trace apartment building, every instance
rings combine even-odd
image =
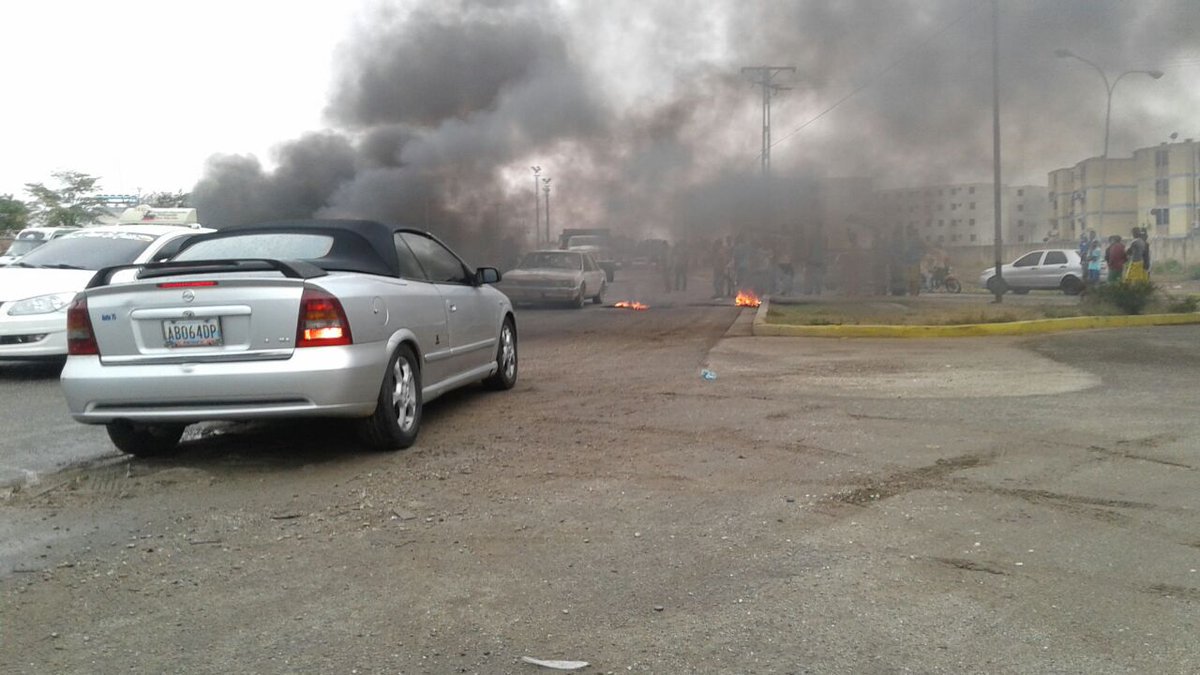
[[[875,200],[880,219],[887,229],[914,228],[927,243],[943,246],[980,246],[994,244],[995,226],[994,196],[992,183],[965,183],[896,189],[877,190]],[[1001,196],[1001,236],[1004,243],[1040,243],[1046,240],[1050,230],[1050,213],[1045,186],[1004,186]]]
[[[1052,171],[1048,174],[1051,232],[1052,239],[1073,240],[1093,228],[1102,237],[1114,234],[1128,235],[1134,226],[1146,227],[1152,237],[1178,238],[1200,233],[1200,142],[1189,139],[1135,150],[1131,158],[1089,158],[1073,166]]]

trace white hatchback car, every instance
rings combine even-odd
[[[1034,251],[1024,254],[1011,263],[1002,265],[1002,278],[1005,290],[1020,294],[1027,293],[1031,290],[1060,290],[1069,295],[1077,295],[1085,288],[1081,260],[1078,252],[1070,249],[1047,249]],[[979,282],[981,286],[995,293],[995,267],[986,269],[981,273]]]
[[[147,262],[173,255],[188,238],[213,230],[199,227],[158,225],[117,225],[85,228],[45,243],[8,266],[0,268],[0,359],[49,359],[67,356],[67,309],[77,292],[83,290],[98,269],[115,265]]]

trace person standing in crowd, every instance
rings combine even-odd
[[[733,278],[733,283],[736,289],[740,290],[749,288],[750,280],[750,270],[752,254],[752,249],[744,234],[738,234],[735,238],[732,252],[734,273]]]
[[[1097,241],[1097,235],[1093,229],[1081,235],[1078,251],[1080,257],[1082,278],[1087,279],[1088,261],[1090,253],[1092,248],[1092,244]]]
[[[1087,263],[1087,274],[1086,278],[1089,286],[1095,286],[1099,283],[1102,254],[1100,248],[1100,243],[1097,239],[1091,242]]]
[[[726,298],[730,251],[725,239],[716,238],[710,252],[710,263],[712,275],[713,299]]]
[[[673,283],[673,268],[677,245],[673,245],[669,243],[665,243],[663,247],[662,258],[661,264],[659,269],[663,282],[665,292],[671,292]]]
[[[1104,258],[1108,266],[1108,275],[1107,279],[1108,283],[1117,283],[1121,281],[1126,261],[1126,248],[1120,235],[1112,235],[1109,239],[1109,245],[1105,252]]]
[[[1140,237],[1144,246],[1143,255],[1142,253],[1144,271],[1146,276],[1148,282],[1151,269],[1151,249],[1148,238],[1148,228],[1142,227],[1140,230]]]
[[[672,288],[676,291],[687,291],[687,283],[689,256],[690,252],[685,242],[677,244],[672,249],[673,253],[671,275],[672,273]]]
[[[1148,282],[1149,278],[1145,266],[1145,259],[1147,243],[1142,238],[1141,228],[1134,227],[1132,231],[1132,238],[1125,252],[1127,260],[1124,267],[1125,271],[1125,282],[1130,283]]]
[[[778,242],[774,250],[778,276],[777,289],[782,295],[789,295],[793,292],[795,272],[793,260],[793,248],[790,241],[786,239]]]

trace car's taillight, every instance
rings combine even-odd
[[[322,290],[306,288],[302,294],[296,341],[297,347],[331,346],[352,344],[350,326],[341,304],[334,296]]]
[[[99,351],[88,310],[86,297],[79,295],[72,302],[68,308],[67,315],[67,342],[69,355],[98,355]]]

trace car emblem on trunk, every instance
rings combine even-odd
[[[182,298],[185,302],[191,302],[194,300],[195,296],[194,292],[190,289],[186,289],[188,290],[183,291]]]

